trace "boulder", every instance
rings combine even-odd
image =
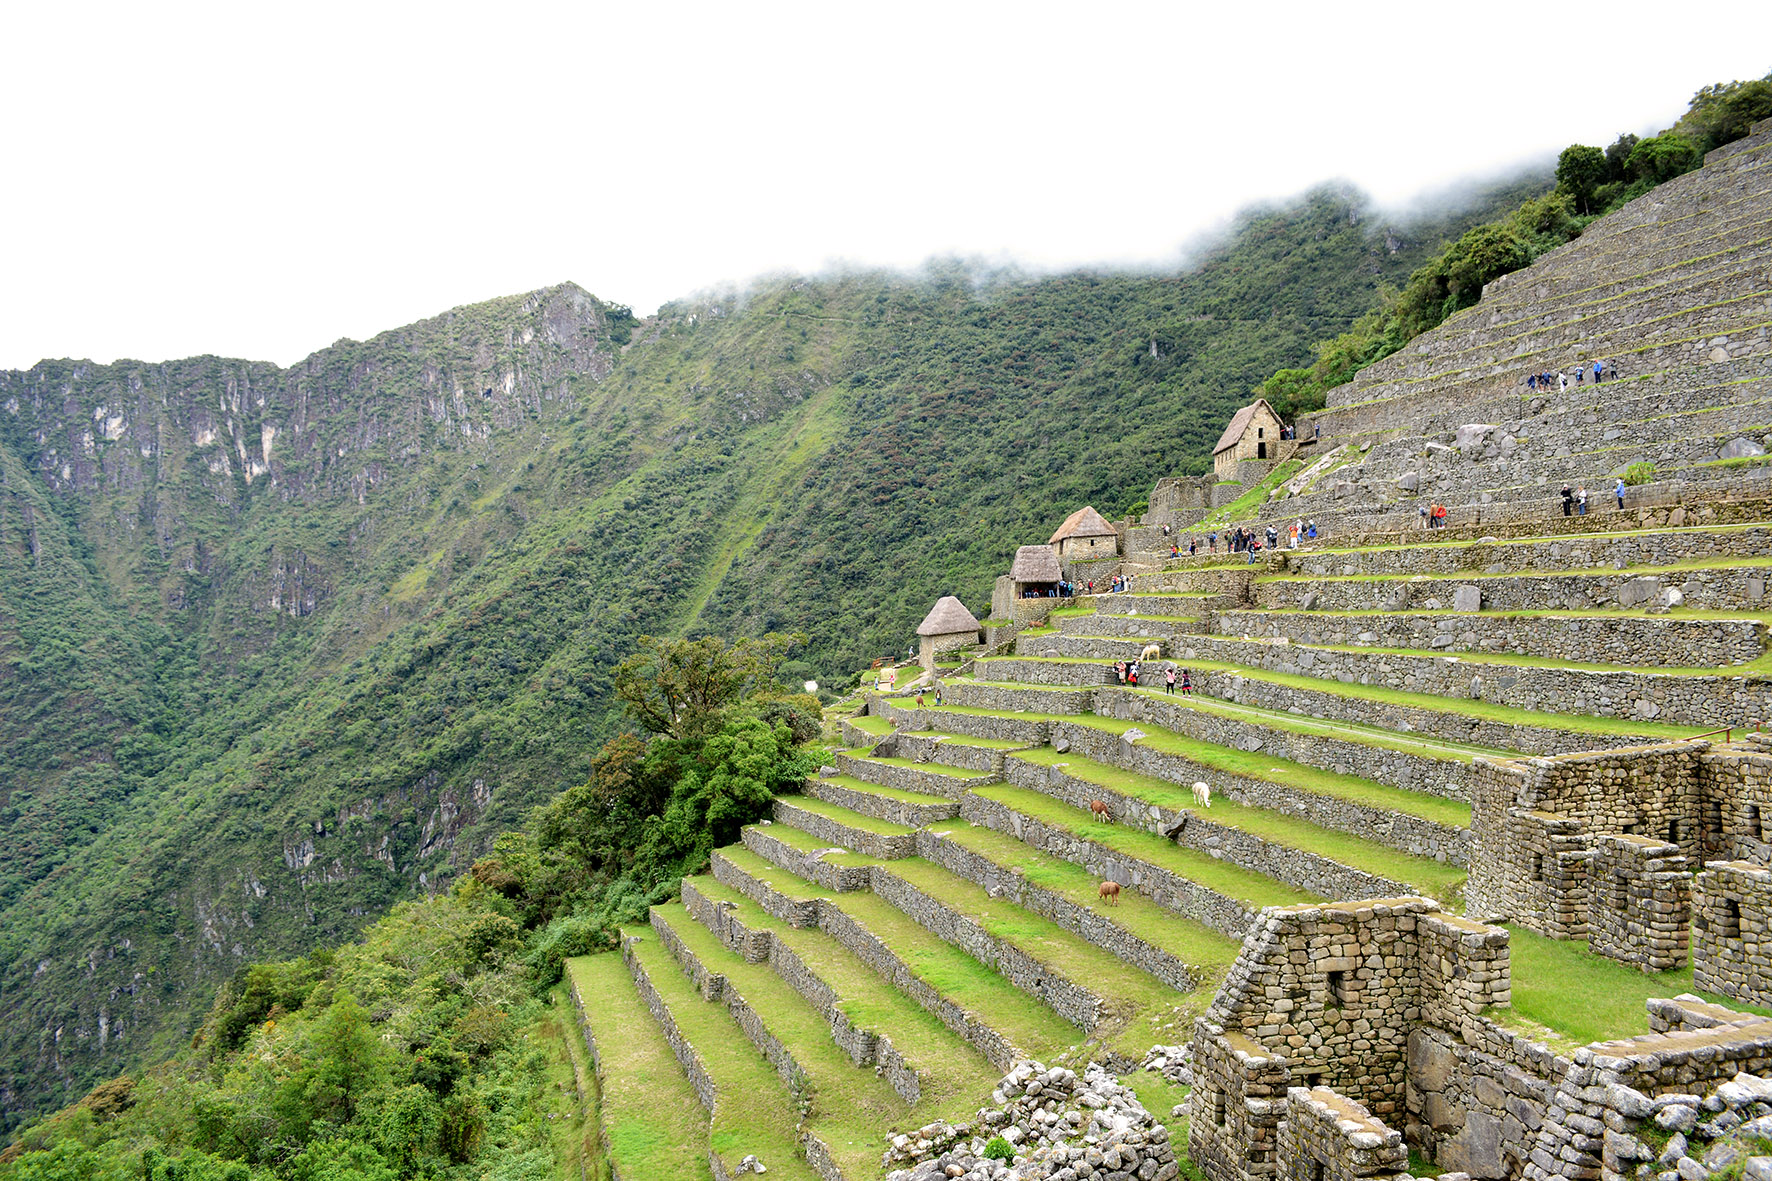
[[[1454,437],[1454,445],[1463,450],[1482,440],[1488,433],[1496,429],[1495,424],[1467,424],[1457,428]]]
[[[1765,448],[1756,442],[1744,437],[1737,437],[1726,444],[1719,450],[1718,457],[1723,460],[1760,456],[1766,453]]]
[[[1399,489],[1404,492],[1413,493],[1418,489],[1420,481],[1420,475],[1413,471],[1409,471],[1397,478],[1396,483]]]
[[[1619,606],[1626,609],[1649,603],[1661,592],[1661,585],[1658,579],[1651,577],[1640,577],[1630,579],[1621,585],[1618,591]]]
[[[1479,587],[1473,585],[1466,584],[1455,587],[1452,593],[1452,609],[1459,612],[1475,612],[1481,610],[1481,591]]]

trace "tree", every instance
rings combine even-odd
[[[1697,147],[1684,135],[1671,131],[1641,141],[1634,147],[1627,163],[1632,175],[1657,185],[1697,167],[1700,159]]]
[[[1510,226],[1492,223],[1477,227],[1461,237],[1447,257],[1446,269],[1449,292],[1462,307],[1475,303],[1483,286],[1495,278],[1528,265],[1531,260],[1531,252]]]
[[[1639,142],[1639,137],[1630,133],[1622,133],[1605,151],[1607,166],[1607,179],[1614,182],[1629,179],[1628,161],[1631,153]]]
[[[635,721],[653,733],[692,742],[701,740],[719,727],[726,712],[759,685],[772,682],[776,667],[787,651],[804,637],[772,633],[759,639],[743,638],[729,647],[716,635],[688,641],[642,635],[638,640],[640,651],[622,660],[615,670],[615,692]]]
[[[1573,144],[1560,153],[1556,173],[1559,187],[1573,196],[1580,212],[1590,213],[1594,189],[1605,180],[1607,175],[1607,162],[1605,153],[1599,148],[1581,144]]]
[[[1755,122],[1772,116],[1772,77],[1743,82],[1739,81],[1706,87],[1695,95],[1686,117],[1681,120],[1680,129],[1689,131],[1698,141],[1697,147],[1703,152],[1747,136]]]

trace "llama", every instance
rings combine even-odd
[[[1146,646],[1143,650],[1140,661],[1147,661],[1158,659],[1161,654],[1160,645],[1154,643]]]
[[[1196,781],[1192,786],[1192,793],[1195,804],[1209,810],[1211,793],[1209,785],[1202,781]]]
[[[1111,809],[1106,802],[1099,800],[1091,800],[1089,807],[1093,818],[1105,822],[1111,821],[1112,817]]]
[[[1118,883],[1111,881],[1105,881],[1100,884],[1098,891],[1099,898],[1108,904],[1117,906],[1121,887]]]

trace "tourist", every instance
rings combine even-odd
[[[1171,544],[1171,558],[1179,558],[1179,548],[1177,543],[1173,542]],[[1192,544],[1190,541],[1190,555],[1192,551]]]
[[[1087,580],[1087,590],[1090,595],[1094,595],[1094,585],[1093,580]]]
[[[1429,506],[1424,504],[1419,508],[1419,515],[1423,529],[1427,530],[1432,528],[1432,521]]]
[[[1118,682],[1124,684],[1126,680],[1127,667],[1125,661],[1117,661],[1115,665],[1115,671]]]
[[[939,709],[943,704],[943,696],[942,685],[938,679],[934,687],[934,704]]]
[[[1162,535],[1166,537],[1170,536],[1170,527],[1168,524],[1164,524],[1162,528]]]
[[[1192,557],[1197,556],[1197,538],[1190,537],[1189,551],[1189,556]]]
[[[1625,484],[1621,476],[1616,480],[1614,492],[1617,502],[1617,506],[1620,511],[1624,510]]]
[[[1318,530],[1313,519],[1307,525],[1307,536],[1309,540],[1314,540],[1318,538]]]
[[[1141,662],[1134,660],[1131,665],[1128,672],[1128,682],[1132,687],[1136,688],[1138,684],[1138,680]]]
[[[1578,508],[1578,515],[1587,515],[1587,507],[1588,495],[1584,485],[1577,488],[1576,497]]]
[[[1434,510],[1433,516],[1435,527],[1442,530],[1445,527],[1448,514],[1448,509],[1442,504],[1436,504]]]
[[[1170,666],[1165,671],[1164,679],[1165,691],[1166,694],[1173,695],[1176,683],[1176,675],[1174,667]]]
[[[1267,549],[1272,550],[1277,549],[1279,533],[1276,527],[1270,524],[1266,530]]]
[[[1183,695],[1191,695],[1192,690],[1191,675],[1187,670],[1183,670],[1181,677],[1181,691]]]
[[[1557,375],[1557,387],[1559,392],[1566,392],[1567,384],[1567,374],[1559,371]]]
[[[1603,365],[1601,361],[1596,360],[1593,365],[1594,380],[1596,385],[1600,384],[1603,379]]]
[[[1210,532],[1208,540],[1209,544],[1209,553],[1216,554],[1216,547],[1218,539],[1218,535],[1215,530]]]
[[[1574,498],[1573,491],[1568,485],[1564,485],[1560,493],[1562,504],[1562,513],[1565,518],[1571,517]]]
[[[1576,382],[1578,386],[1583,384],[1585,370],[1585,366],[1577,366],[1575,373],[1576,377]]]

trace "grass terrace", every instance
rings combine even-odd
[[[784,802],[810,813],[821,816],[843,825],[884,836],[901,836],[915,832],[913,828],[888,821],[874,818],[847,808],[806,795],[784,797]],[[918,802],[929,803],[932,797],[918,797]]]
[[[804,1162],[794,1131],[798,1118],[795,1102],[780,1078],[723,1007],[706,1003],[650,928],[632,928],[621,933],[641,937],[634,951],[686,1040],[695,1048],[714,1082],[718,1097],[708,1141],[725,1159],[736,1160],[752,1152],[793,1181],[817,1181],[817,1174]]]
[[[620,954],[606,953],[567,960],[565,969],[584,1006],[582,1018],[596,1042],[603,1070],[596,1083],[602,1124],[609,1141],[608,1153],[615,1170],[630,1181],[692,1181],[711,1177],[708,1160],[709,1121],[662,1032],[639,995]]]
[[[1373,874],[1409,882],[1446,905],[1461,892],[1466,873],[1462,868],[1406,853],[1355,836],[1259,808],[1244,806],[1222,796],[1216,796],[1208,810],[1197,809],[1188,787],[1076,756],[1042,750],[1015,757],[1046,766],[1062,765],[1070,776],[1105,787],[1148,804],[1199,813],[1203,819],[1243,830],[1278,845],[1299,849]],[[1107,826],[1095,821],[1082,834],[1097,840],[1095,828]],[[991,796],[997,788],[983,788],[977,794]]]

